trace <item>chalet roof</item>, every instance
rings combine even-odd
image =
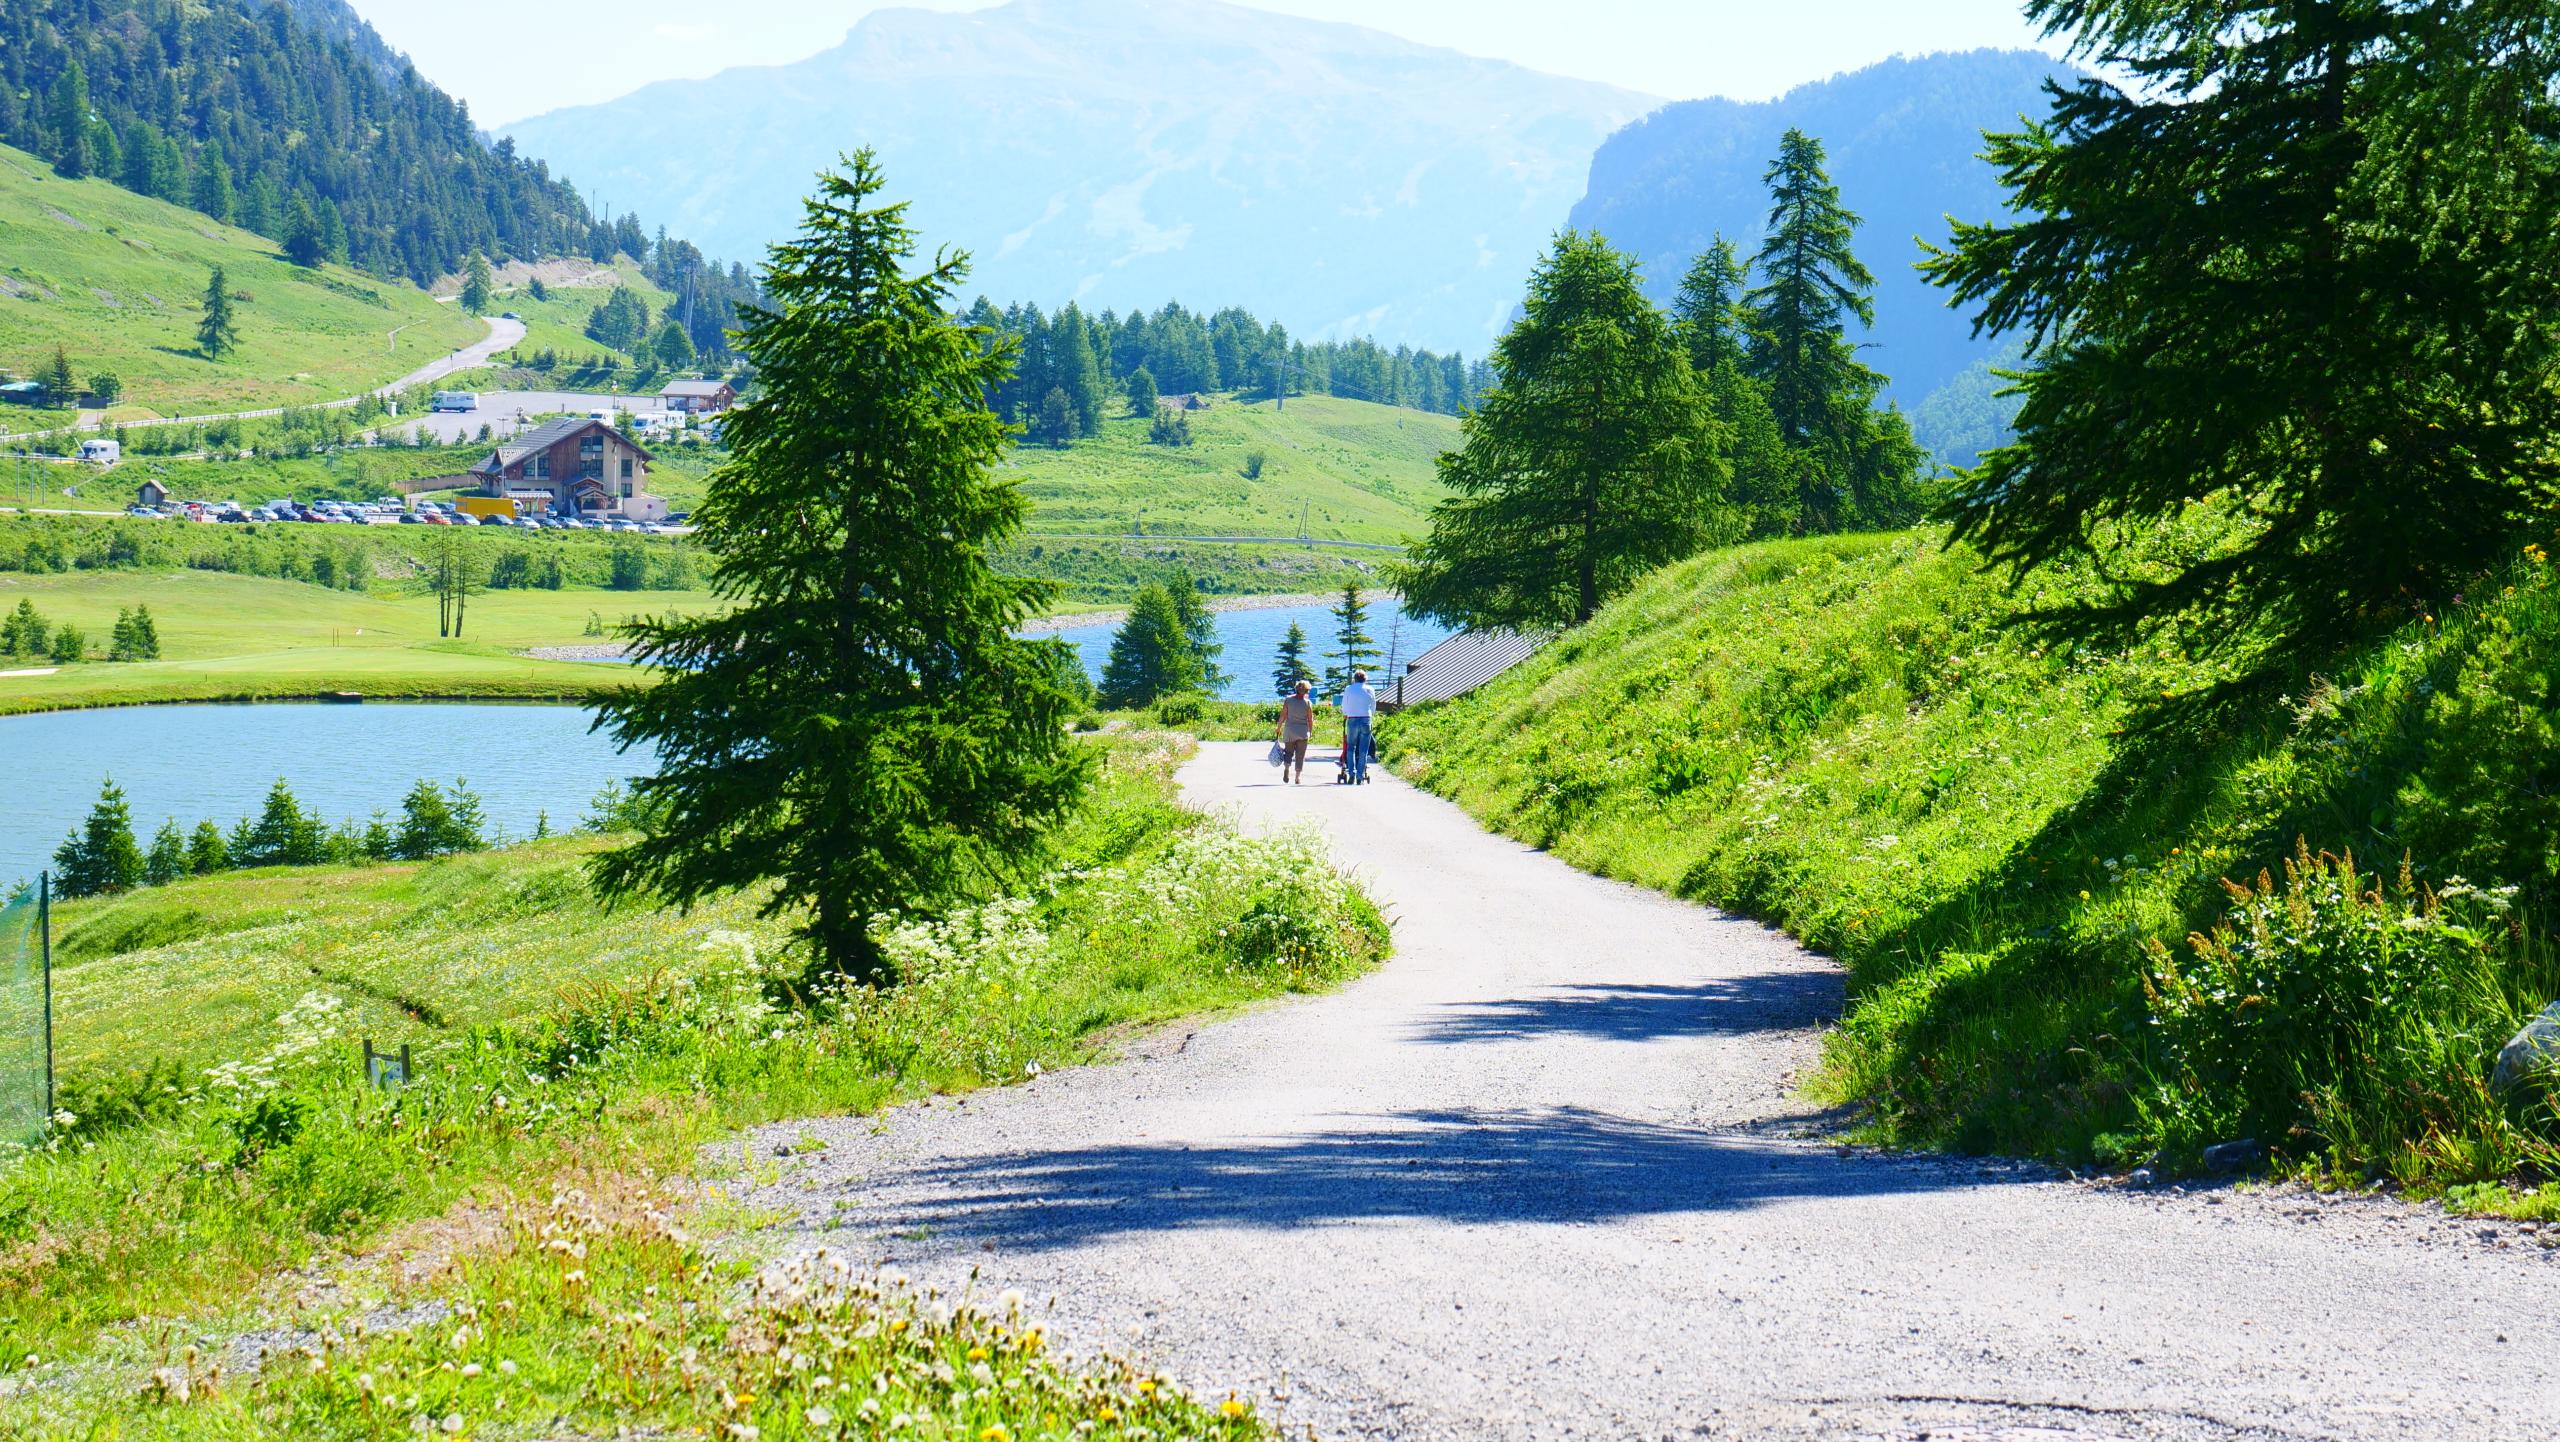
[[[518,435],[499,445],[490,458],[473,467],[471,473],[483,475],[494,474],[532,454],[547,451],[561,442],[583,433],[591,428],[609,432],[619,437],[645,460],[655,460],[651,454],[612,427],[590,417],[569,417],[552,420]]]
[[[1387,697],[1394,705],[1410,705],[1449,699],[1472,692],[1533,654],[1550,638],[1504,630],[1458,633],[1410,661],[1404,675],[1396,678]]]
[[[730,389],[726,382],[715,380],[679,380],[668,383],[662,390],[662,395],[671,396],[708,398]]]

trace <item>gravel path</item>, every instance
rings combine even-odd
[[[1018,1088],[764,1134],[766,1155],[811,1129],[827,1144],[750,1199],[792,1213],[802,1244],[852,1249],[935,1285],[1053,1300],[1062,1339],[1138,1352],[1213,1396],[1233,1391],[1322,1436],[1449,1439],[1684,1438],[2549,1439],[2560,1426],[2560,1231],[2458,1222],[2399,1204],[2220,1189],[2131,1192],[2004,1163],[1852,1153],[1825,1142],[1791,1090],[1842,994],[1836,969],[1762,927],[1586,875],[1479,829],[1458,810],[1387,778],[1363,790],[1275,785],[1257,746],[1207,746],[1182,779],[1199,804],[1240,806],[1249,826],[1317,816],[1397,919],[1397,958],[1340,993],[1149,1038],[1123,1063],[1056,1073]]]

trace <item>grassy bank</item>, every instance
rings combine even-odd
[[[2488,1063],[2516,1026],[2560,992],[2560,962],[2528,921],[2553,895],[2553,680],[2560,658],[2560,589],[2546,564],[2524,563],[2510,586],[2371,648],[2305,693],[2183,736],[2127,728],[2141,712],[2210,678],[2174,646],[2114,654],[2044,650],[2013,623],[2018,608],[2087,582],[2056,572],[2014,594],[1927,532],[1746,546],[1673,567],[1474,698],[1391,721],[1384,735],[1400,769],[1496,825],[1591,869],[1771,919],[1847,964],[1853,997],[1818,1088],[1869,1105],[1879,1136],[1961,1149],[2024,1152],[2113,1166],[2199,1163],[2208,1145],[2245,1141],[2291,1171],[2437,1187],[2549,1177],[2560,1159],[2547,1093],[2492,1097]],[[2300,841],[2361,860],[2356,876],[2295,851]]]
[[[161,635],[163,660],[65,665],[34,658],[0,658],[0,670],[34,670],[48,674],[0,676],[0,713],[153,702],[295,698],[343,692],[378,698],[581,699],[634,679],[630,668],[533,658],[519,653],[530,648],[592,644],[607,637],[588,634],[632,615],[689,610],[714,604],[706,591],[520,590],[490,591],[471,599],[464,640],[437,639],[435,599],[389,581],[356,592],[307,582],[189,570],[172,572],[103,570],[39,575],[0,572],[0,613],[29,600],[49,622],[76,624],[102,648],[120,609],[147,603]]]
[[[112,371],[124,382],[124,403],[110,412],[115,419],[210,413],[337,400],[388,382],[487,334],[483,323],[407,284],[331,266],[295,267],[265,238],[97,179],[64,180],[24,151],[0,146],[0,366],[25,377],[62,347],[84,385],[95,372]],[[239,345],[216,362],[196,354],[195,339],[209,268],[221,265],[238,300]],[[0,411],[0,430],[38,430],[69,414]]]
[[[1249,1416],[1172,1397],[1156,1380],[1057,1369],[1027,1318],[974,1317],[868,1289],[824,1267],[755,1285],[751,1219],[723,1210],[700,1162],[703,1145],[761,1120],[871,1109],[926,1092],[997,1083],[1086,1057],[1115,1029],[1334,982],[1382,953],[1385,925],[1311,847],[1255,843],[1171,803],[1170,773],[1188,743],[1154,733],[1114,738],[1103,786],[1056,840],[1040,877],[1014,894],[903,928],[889,944],[909,980],[892,993],[810,991],[747,897],[690,914],[598,906],[583,886],[584,839],[415,867],[219,877],[64,909],[69,1132],[0,1169],[0,1376],[0,1432],[83,1437],[127,1427],[170,1437],[388,1436],[415,1428],[553,1436],[754,1426],[770,1437],[840,1435],[813,1407],[870,1436],[903,1411],[919,1437],[1254,1436]],[[356,1039],[416,1047],[419,1076],[396,1094],[368,1091],[352,1074]],[[286,1353],[249,1376],[222,1341],[255,1329]],[[166,1063],[142,1067],[179,1009],[195,1012]],[[793,1363],[771,1345],[780,1336],[825,1365]]]
[[[1228,398],[1188,415],[1195,443],[1184,448],[1148,444],[1148,422],[1114,413],[1101,434],[1059,450],[1024,442],[1006,464],[1033,503],[1033,542],[1066,533],[1118,536],[1142,516],[1146,531],[1196,535],[1296,536],[1303,508],[1308,533],[1318,538],[1396,543],[1421,530],[1427,509],[1442,496],[1435,457],[1456,444],[1458,424],[1453,417],[1331,397],[1291,398],[1285,409]],[[1264,458],[1260,476],[1247,477],[1248,456],[1257,450]]]

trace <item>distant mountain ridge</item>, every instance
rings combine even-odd
[[[2041,52],[1983,50],[1896,59],[1799,88],[1760,104],[1711,99],[1673,103],[1610,136],[1593,157],[1587,194],[1571,211],[1571,225],[1599,232],[1643,263],[1648,291],[1668,303],[1690,261],[1719,231],[1750,255],[1762,238],[1770,200],[1761,177],[1787,127],[1798,127],[1821,139],[1845,204],[1863,218],[1855,252],[1877,276],[1875,328],[1860,338],[1872,346],[1864,358],[1890,378],[1892,396],[1910,410],[1994,352],[1995,342],[1971,339],[1969,317],[1946,307],[1946,298],[1912,269],[1920,254],[1914,236],[1944,241],[1950,216],[1977,221],[2000,214],[2007,195],[1981,153],[1983,132],[2016,129],[2021,117],[2045,114],[2048,78],[2076,79],[2079,71]]]
[[[965,15],[895,9],[867,15],[837,48],[796,64],[651,85],[618,101],[543,115],[508,128],[520,148],[616,209],[640,208],[718,253],[750,255],[793,232],[813,173],[845,150],[871,145],[928,245],[958,245],[975,253],[972,292],[1123,309],[1207,298],[1243,305],[1311,337],[1360,335],[1481,354],[1507,317],[1536,255],[1582,190],[1587,161],[1604,136],[1658,104],[1653,98],[1415,44],[1374,31],[1194,0],[1020,0]]]

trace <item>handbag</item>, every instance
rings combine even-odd
[[[1276,741],[1271,746],[1266,758],[1268,764],[1277,767],[1286,765],[1288,760],[1288,754],[1286,749],[1280,742]]]

